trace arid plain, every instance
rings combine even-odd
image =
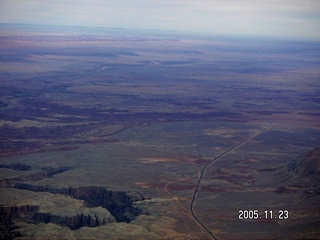
[[[10,25],[1,25],[0,87],[0,187],[1,239],[280,239],[318,239],[320,226],[319,186],[320,162],[320,120],[320,44],[315,42],[292,41],[281,39],[268,39],[239,36],[196,36],[185,33],[107,29],[69,28]],[[257,209],[259,216],[240,216],[241,210],[251,214]]]

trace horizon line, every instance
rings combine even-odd
[[[27,26],[46,27],[69,28],[98,29],[100,30],[105,29],[105,30],[109,29],[121,31],[135,31],[139,32],[147,31],[168,33],[177,33],[185,35],[197,36],[208,37],[219,37],[242,38],[251,38],[275,40],[299,41],[316,42],[320,42],[320,39],[314,38],[295,37],[291,37],[268,35],[255,35],[251,34],[227,33],[222,33],[206,31],[197,31],[189,30],[191,31],[183,30],[164,29],[140,28],[117,27],[99,26],[95,26],[73,25],[61,25],[51,24],[29,23],[20,23],[0,22],[0,25],[20,25]]]

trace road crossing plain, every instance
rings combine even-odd
[[[205,169],[193,206],[195,216],[219,239],[276,239],[317,238],[319,234],[319,186],[314,176],[318,170],[314,163],[319,156],[307,157],[307,153],[320,145],[319,112],[319,43],[276,39],[251,38],[228,36],[198,36],[186,34],[130,31],[111,29],[88,31],[84,28],[48,28],[45,32],[36,26],[1,25],[1,51],[0,144],[0,203],[3,216],[1,220],[1,236],[34,239],[104,239],[213,239],[195,220],[190,211],[190,204],[203,167],[222,154],[220,158]],[[260,214],[267,210],[288,210],[290,215],[288,220],[270,219],[239,219],[239,210],[259,210]],[[314,169],[311,175],[302,175],[300,169]],[[305,155],[306,161],[296,161]]]

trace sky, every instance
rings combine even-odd
[[[201,32],[220,34],[237,34],[271,36],[293,38],[315,39],[320,40],[320,0],[0,0],[0,23],[14,23],[37,24],[71,26],[85,26],[142,29],[152,29]]]

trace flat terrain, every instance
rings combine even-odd
[[[162,32],[143,32],[112,29],[97,29],[48,27],[44,30],[34,26],[0,25],[0,140],[0,204],[1,226],[0,239],[242,239],[318,239],[320,226],[319,156],[307,153],[320,145],[320,43],[247,37],[200,36]],[[239,210],[259,210],[258,219],[239,219]],[[288,219],[279,219],[284,212],[288,210]]]

